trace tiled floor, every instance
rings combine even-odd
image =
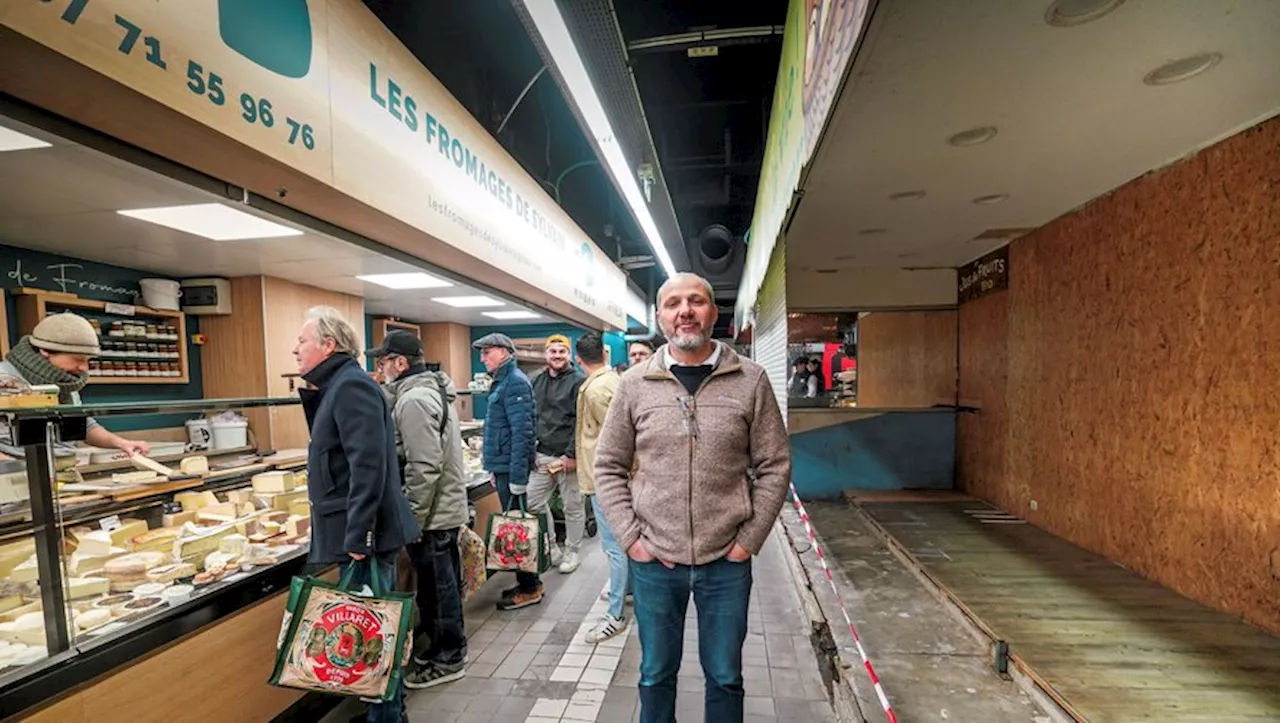
[[[408,718],[415,723],[568,723],[595,721],[618,723],[638,720],[639,641],[633,624],[626,634],[596,646],[583,643],[583,635],[597,621],[605,605],[598,597],[607,583],[607,565],[596,538],[584,541],[582,567],[570,576],[552,572],[544,576],[547,594],[541,605],[512,612],[499,612],[494,607],[502,589],[513,584],[509,574],[490,580],[466,608],[471,663],[463,680],[408,695]],[[808,635],[808,627],[777,540],[772,538],[755,564],[755,583],[749,610],[749,636],[743,651],[747,722],[790,721],[816,722],[834,721]],[[703,722],[703,680],[697,657],[697,630],[692,603],[678,688],[677,718],[682,723]],[[354,712],[349,701],[325,720],[346,722]]]

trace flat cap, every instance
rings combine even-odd
[[[516,350],[515,345],[511,338],[504,334],[498,333],[490,333],[472,343],[473,348],[481,350],[488,348],[504,348],[514,354]]]

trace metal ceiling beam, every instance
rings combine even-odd
[[[696,31],[641,39],[628,43],[627,48],[632,54],[640,54],[683,51],[690,48],[708,46],[726,46],[782,42],[784,27],[771,25],[750,27]]]
[[[611,0],[576,0],[560,4],[560,10],[629,166],[634,171],[644,164],[652,166],[654,174],[649,210],[673,264],[679,271],[691,268],[688,250],[662,170],[635,79],[632,72],[625,42]],[[585,122],[540,35],[521,0],[511,0],[512,5],[573,113],[587,140],[595,146],[593,134]]]

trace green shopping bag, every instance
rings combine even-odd
[[[491,513],[487,524],[486,543],[486,567],[490,573],[505,571],[535,573],[540,574],[549,569],[550,565],[546,535],[542,516],[527,512],[523,495],[511,497],[519,500],[519,511],[513,511],[509,501],[506,511]]]
[[[337,585],[312,577],[295,577],[292,581],[270,685],[336,694],[390,700],[398,689],[411,653],[411,617],[413,595],[385,590],[377,566],[371,557],[350,565]],[[362,596],[350,589],[356,567],[363,564],[371,565],[372,596]]]

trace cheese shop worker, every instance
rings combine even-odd
[[[394,585],[396,561],[399,551],[422,535],[401,486],[393,420],[387,398],[357,360],[362,347],[354,327],[333,308],[317,307],[309,310],[293,351],[299,372],[310,387],[299,390],[311,437],[308,452],[308,495],[312,510],[310,564],[342,563],[344,576],[348,566],[355,565],[353,585],[371,584],[371,555],[384,586]],[[403,683],[392,700],[372,703],[368,712],[368,723],[400,723],[404,720]]]
[[[421,541],[408,544],[408,553],[417,574],[416,599],[421,621],[414,639],[430,642],[419,652],[415,650],[414,667],[406,676],[406,687],[413,689],[429,688],[464,677],[467,649],[461,591],[462,573],[459,535],[469,516],[463,448],[458,416],[452,409],[458,393],[446,373],[426,369],[421,340],[409,332],[397,330],[387,334],[379,347],[366,352],[387,384],[383,388],[391,404],[405,495],[423,532]]]
[[[0,363],[0,380],[12,378],[29,385],[56,385],[59,391],[59,405],[79,405],[81,401],[79,393],[89,379],[89,358],[101,355],[98,336],[89,322],[76,314],[67,312],[48,316],[36,325],[30,334],[23,336]],[[150,446],[145,442],[125,439],[104,428],[94,418],[88,418],[86,442],[95,447],[118,449],[131,456],[136,453],[147,454]]]

